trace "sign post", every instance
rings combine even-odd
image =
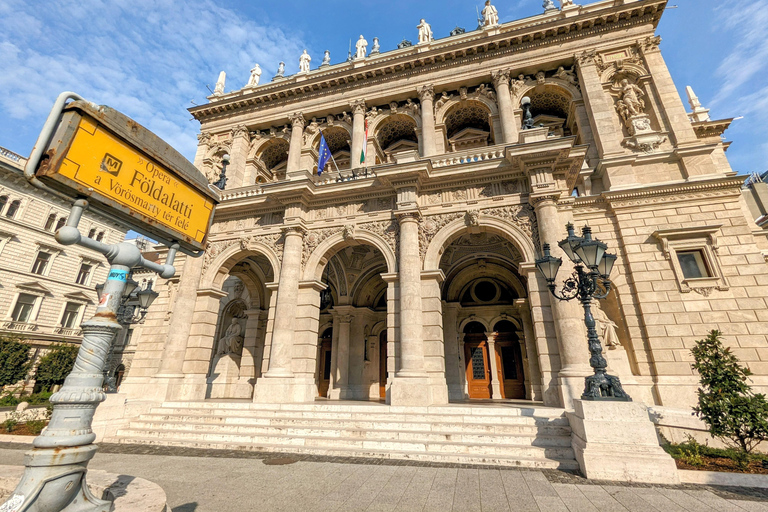
[[[0,512],[111,512],[114,503],[96,498],[88,489],[85,478],[88,463],[96,453],[92,421],[97,405],[106,399],[103,389],[103,373],[113,340],[121,326],[115,319],[131,269],[141,267],[154,271],[167,280],[175,274],[174,261],[179,250],[193,257],[203,254],[218,195],[197,169],[156,136],[130,119],[109,108],[88,103],[72,93],[63,93],[58,99],[30,157],[25,174],[32,183],[73,203],[66,225],[56,232],[56,240],[63,245],[79,245],[103,254],[111,265],[95,315],[82,325],[84,336],[74,367],[61,389],[49,399],[54,406],[50,424],[33,442],[34,448],[25,454],[25,473],[11,496],[0,508]],[[158,239],[170,248],[164,265],[145,260],[136,246],[128,243],[110,245],[82,236],[78,228],[83,212],[90,207],[150,237]],[[66,105],[68,98],[78,100]]]

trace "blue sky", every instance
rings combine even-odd
[[[330,50],[334,64],[345,59],[350,39],[380,37],[383,52],[394,48],[403,38],[417,40],[416,26],[422,16],[430,22],[436,37],[444,37],[456,26],[474,29],[476,7],[482,7],[482,1],[450,0],[431,1],[395,0],[382,1],[296,0],[277,2],[238,0],[0,0],[0,145],[27,156],[55,98],[60,91],[72,90],[92,101],[114,107],[141,122],[191,159],[194,155],[198,126],[185,109],[204,102],[221,69],[228,72],[227,91],[241,88],[248,79],[250,69],[257,61],[263,69],[262,82],[270,79],[281,60],[286,62],[288,74],[298,70],[298,56],[306,47],[316,68],[324,50]],[[742,116],[726,134],[734,142],[728,154],[734,169],[742,173],[768,170],[768,142],[764,134],[768,108],[768,42],[763,28],[768,26],[768,0],[670,0],[680,7],[666,11],[658,32],[663,38],[662,51],[682,96],[686,85],[693,86],[705,107],[711,108],[714,119]],[[497,0],[502,22],[542,13],[541,0]]]

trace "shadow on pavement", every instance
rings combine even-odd
[[[195,502],[191,502],[193,503],[189,503],[172,508],[172,512],[194,512],[197,510],[198,506],[199,505]]]

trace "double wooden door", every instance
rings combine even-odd
[[[499,333],[496,338],[495,349],[497,376],[500,386],[501,398],[508,399],[525,399],[525,386],[521,350],[517,337],[513,334]],[[467,333],[465,337],[465,351],[466,375],[468,386],[468,394],[470,399],[487,399],[492,398],[492,371],[490,360],[489,345],[485,334],[475,333]]]
[[[488,399],[492,397],[491,384],[491,373],[487,337],[483,334],[473,333],[465,335],[465,352],[466,372],[469,398],[478,399]]]
[[[525,399],[525,383],[521,349],[516,335],[512,333],[498,333],[495,342],[496,350],[498,377],[501,384],[501,389],[502,397],[506,399]]]

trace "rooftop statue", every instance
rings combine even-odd
[[[367,55],[367,48],[368,44],[367,40],[365,40],[363,35],[360,35],[360,37],[356,44],[356,52],[355,59],[365,59]]]
[[[486,0],[484,10],[483,8],[482,14],[485,26],[494,26],[499,24],[499,18],[497,9],[491,4],[491,0]]]
[[[276,74],[274,78],[280,78],[284,77],[285,71],[285,64],[284,62],[280,62],[278,66],[278,69]]]
[[[544,0],[543,5],[545,12],[549,12],[554,10],[558,10],[554,3],[553,0]]]
[[[380,46],[379,39],[378,37],[374,37],[373,42],[373,46],[370,55],[375,55],[380,53]]]
[[[330,66],[330,51],[326,50],[320,67],[323,67]]]
[[[308,73],[310,70],[310,66],[311,58],[308,53],[306,48],[300,57],[300,62],[299,64],[301,73]]]
[[[560,0],[561,8],[561,9],[573,5],[573,0]]]
[[[431,42],[434,39],[432,30],[430,25],[425,20],[421,18],[420,23],[417,27],[419,31],[418,35],[419,39],[419,44]]]
[[[247,84],[246,87],[254,87],[258,86],[262,72],[261,68],[257,63],[251,71],[251,75]]]
[[[216,83],[213,94],[216,96],[220,96],[224,94],[225,90],[226,72],[222,71],[219,76],[218,80]]]

